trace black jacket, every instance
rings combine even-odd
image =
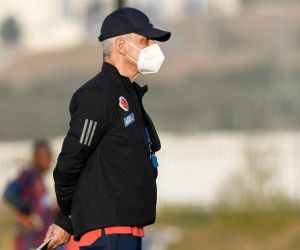
[[[70,104],[70,111],[71,117],[69,130],[64,140],[54,173],[55,189],[58,203],[62,211],[56,219],[56,224],[73,234],[77,240],[86,232],[95,229],[111,226],[143,226],[154,223],[156,214],[156,202],[157,194],[156,185],[157,169],[152,166],[150,159],[150,150],[145,131],[145,125],[149,130],[152,144],[150,149],[154,152],[160,150],[160,142],[152,121],[143,108],[142,97],[147,91],[147,86],[141,87],[135,83],[130,82],[129,78],[120,75],[117,69],[108,63],[104,63],[101,72],[77,90],[72,97]],[[128,104],[128,111],[126,111],[126,100]]]

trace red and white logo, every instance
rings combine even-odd
[[[119,105],[123,110],[128,111],[129,111],[129,106],[127,100],[122,96],[120,96],[119,99]]]

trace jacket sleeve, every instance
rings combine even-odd
[[[26,214],[30,214],[31,210],[30,205],[26,203],[21,198],[21,190],[22,190],[24,186],[20,178],[17,178],[17,179],[9,183],[6,187],[4,191],[3,198],[11,205],[20,212]]]
[[[70,103],[70,113],[71,117],[69,125],[69,129],[63,143],[53,175],[55,184],[55,190],[58,204],[66,218],[71,214],[71,208],[74,191],[80,175],[86,164],[89,157],[103,136],[104,135],[107,121],[107,107],[106,96],[96,89],[79,89],[73,96]]]
[[[65,215],[63,215],[65,214],[61,211],[60,210],[56,217],[55,222],[55,224],[59,226],[69,233],[69,234],[73,234],[73,230],[71,218]]]

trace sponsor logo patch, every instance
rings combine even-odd
[[[129,106],[127,100],[122,96],[120,96],[119,99],[119,105],[123,110],[128,111],[129,111]]]
[[[132,113],[130,114],[123,119],[124,123],[124,126],[127,127],[136,120],[135,119],[134,113]]]

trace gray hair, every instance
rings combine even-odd
[[[102,43],[103,49],[103,55],[105,56],[109,56],[111,54],[112,48],[116,39],[116,37],[112,37],[112,38],[105,39]]]
[[[106,39],[102,42],[103,52],[103,56],[109,56],[111,54],[112,50],[112,48],[116,39],[120,37],[122,37],[126,39],[130,37],[131,34],[127,34],[125,35],[119,36]]]

